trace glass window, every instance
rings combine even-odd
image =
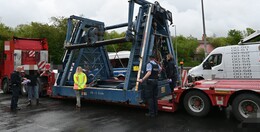
[[[218,65],[221,64],[222,60],[222,54],[214,54],[210,56],[209,57],[204,63],[203,66],[204,69],[212,69],[210,68]]]

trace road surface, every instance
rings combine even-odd
[[[11,132],[15,131],[22,132],[69,132],[75,131],[82,132],[88,131],[95,132],[134,132],[138,131],[147,132],[187,132],[230,132],[237,128],[239,124],[231,115],[229,120],[226,116],[225,111],[221,111],[215,108],[208,116],[202,118],[194,117],[189,115],[181,109],[174,113],[160,112],[157,118],[146,117],[144,114],[147,110],[119,105],[93,102],[89,102],[83,101],[81,110],[75,108],[75,99],[53,99],[46,97],[40,99],[40,105],[38,106],[34,105],[30,107],[26,107],[26,97],[20,98],[19,103],[21,110],[15,113],[10,112],[10,103],[11,95],[0,94],[0,131],[7,132]]]

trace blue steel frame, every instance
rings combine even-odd
[[[170,12],[161,7],[156,1],[155,5],[144,0],[129,0],[129,12],[128,23],[126,23],[105,27],[103,22],[97,21],[76,16],[71,16],[68,20],[68,28],[65,42],[65,46],[85,45],[86,46],[78,49],[66,49],[63,61],[64,70],[60,72],[56,81],[58,84],[52,87],[52,96],[55,97],[61,96],[62,97],[76,97],[73,88],[73,73],[75,73],[76,67],[79,66],[91,71],[94,76],[92,76],[92,80],[108,80],[113,77],[113,73],[111,65],[109,61],[108,56],[104,47],[99,45],[95,47],[95,43],[103,44],[103,35],[106,30],[127,26],[125,41],[131,41],[133,45],[131,51],[125,81],[120,84],[123,88],[93,87],[89,86],[83,90],[82,98],[93,100],[101,100],[111,102],[116,102],[125,103],[133,105],[140,105],[138,101],[142,99],[142,90],[145,85],[136,85],[136,79],[145,76],[145,68],[148,61],[148,57],[153,54],[156,49],[154,49],[156,38],[162,38],[161,46],[167,47],[167,52],[175,56],[172,44],[171,37],[169,29],[168,20],[170,20],[169,15]],[[162,97],[171,94],[171,90],[166,78],[161,78],[158,85],[159,97]],[[140,5],[139,12],[134,22],[133,21],[134,4],[136,3]],[[139,68],[138,72],[132,69],[137,66]],[[88,35],[93,32],[96,31],[94,36]],[[95,40],[95,42],[88,42],[91,36],[91,40]],[[154,26],[154,22],[158,23],[156,27]],[[112,40],[110,44],[113,44]]]

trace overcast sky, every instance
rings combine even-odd
[[[85,17],[105,22],[106,27],[107,26],[127,22],[128,12],[128,0],[0,0],[0,22],[1,22],[8,26],[14,27],[20,24],[28,24],[33,21],[36,22],[49,23],[52,16],[58,17],[61,16],[69,17],[71,15],[82,15]],[[231,29],[244,30],[248,27],[255,29],[255,30],[260,29],[260,11],[256,10],[260,7],[260,0],[204,0],[206,31],[207,36],[211,36],[214,34],[218,37],[227,35],[227,31]],[[177,35],[182,35],[187,36],[191,35],[200,39],[203,33],[202,25],[201,4],[201,0],[158,0],[160,5],[173,13],[174,23],[176,26]],[[174,29],[172,26],[171,29],[172,35],[174,35]],[[153,2],[156,0],[147,0]]]

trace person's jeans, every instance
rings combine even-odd
[[[36,86],[27,86],[28,94],[28,99],[31,100],[32,100],[34,96],[35,99],[39,99],[39,90],[37,89],[40,89]]]

